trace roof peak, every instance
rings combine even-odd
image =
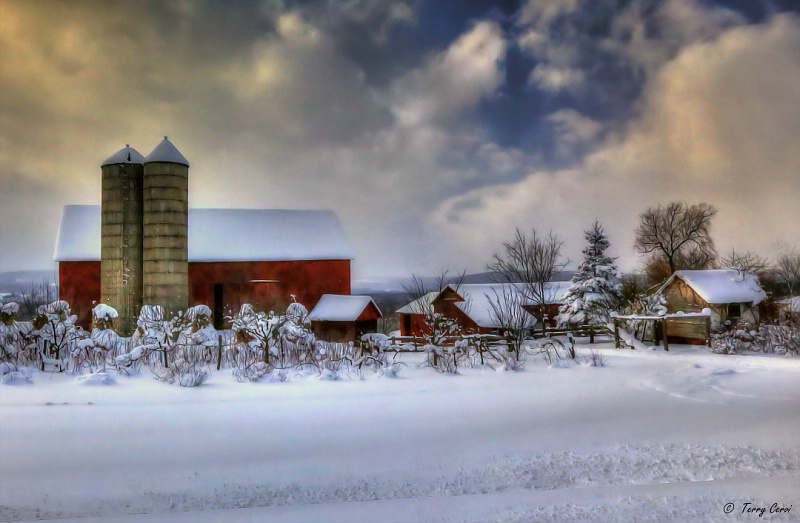
[[[126,146],[107,158],[101,165],[102,166],[121,164],[136,164],[140,165],[144,163],[145,159],[143,155],[133,148],[128,143]]]
[[[189,167],[189,163],[187,160],[169,140],[167,136],[164,136],[164,138],[144,160],[144,164],[151,163],[174,163],[184,165]]]

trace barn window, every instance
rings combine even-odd
[[[403,315],[403,331],[405,335],[411,335],[411,319],[410,315],[405,314],[407,315]]]

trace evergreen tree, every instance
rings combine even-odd
[[[590,229],[585,231],[585,237],[588,243],[582,252],[584,257],[571,281],[571,285],[565,296],[565,303],[560,308],[556,318],[559,326],[566,329],[572,326],[606,324],[610,319],[610,312],[617,309],[622,300],[621,285],[615,259],[604,255],[610,244],[600,223],[596,221]]]

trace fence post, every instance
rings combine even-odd
[[[590,344],[594,344],[595,340],[594,339],[594,329],[593,325],[590,324],[589,327],[589,332]]]
[[[669,351],[668,339],[668,320],[669,319],[665,318],[661,320],[662,324],[662,333],[664,345],[664,349],[665,351]]]
[[[615,317],[613,320],[614,332],[615,344],[615,348],[618,349],[620,348],[620,339],[618,323],[618,319]]]
[[[222,334],[218,335],[218,355],[217,370],[219,371],[221,367],[222,355]]]

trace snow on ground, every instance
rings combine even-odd
[[[120,376],[106,386],[85,387],[72,376],[40,373],[25,387],[0,386],[0,521],[163,522],[433,521],[440,522],[575,522],[800,521],[800,359],[713,355],[703,347],[671,346],[671,351],[616,349],[607,343],[596,345],[607,360],[607,367],[574,366],[549,368],[543,361],[529,362],[523,372],[495,372],[488,369],[466,369],[456,377],[417,367],[421,355],[407,356],[399,378],[372,376],[334,381],[297,376],[286,382],[237,383],[227,371],[216,372],[207,384],[191,390],[154,381],[145,373],[131,377]],[[578,355],[588,357],[589,346],[581,346]],[[791,511],[770,514],[772,506]]]

